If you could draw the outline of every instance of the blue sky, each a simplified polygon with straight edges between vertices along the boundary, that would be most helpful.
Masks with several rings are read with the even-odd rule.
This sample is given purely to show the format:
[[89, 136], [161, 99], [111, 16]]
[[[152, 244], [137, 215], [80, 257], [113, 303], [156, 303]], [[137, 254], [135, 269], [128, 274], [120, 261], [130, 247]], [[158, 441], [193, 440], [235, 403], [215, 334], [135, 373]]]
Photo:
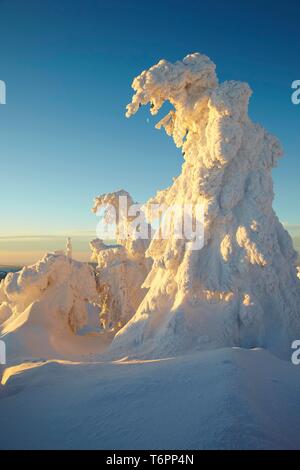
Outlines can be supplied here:
[[207, 54], [217, 65], [219, 80], [236, 79], [249, 82], [254, 93], [250, 105], [250, 116], [279, 137], [286, 152], [274, 174], [276, 196], [275, 207], [281, 220], [290, 224], [300, 224], [298, 205], [300, 198], [299, 172], [300, 168], [299, 147], [300, 107], [291, 103], [291, 83], [300, 77], [300, 36], [299, 29], [300, 7], [296, 1], [285, 1], [279, 5], [272, 1], [217, 1], [213, 2], [168, 0], [157, 1], [35, 0], [0, 0], [0, 78], [7, 84], [7, 104], [0, 107], [1, 202], [1, 236], [46, 235], [93, 232], [96, 225], [95, 216], [90, 213], [93, 197], [97, 194], [122, 188], [128, 190], [136, 200], [142, 201], [170, 184], [173, 176], [178, 174], [182, 163], [181, 154], [165, 134], [154, 129], [155, 120], [146, 109], [128, 121], [124, 114], [125, 106], [130, 100], [132, 92], [130, 85], [134, 76], [163, 58], [173, 61], [183, 58], [187, 53], [198, 51]]

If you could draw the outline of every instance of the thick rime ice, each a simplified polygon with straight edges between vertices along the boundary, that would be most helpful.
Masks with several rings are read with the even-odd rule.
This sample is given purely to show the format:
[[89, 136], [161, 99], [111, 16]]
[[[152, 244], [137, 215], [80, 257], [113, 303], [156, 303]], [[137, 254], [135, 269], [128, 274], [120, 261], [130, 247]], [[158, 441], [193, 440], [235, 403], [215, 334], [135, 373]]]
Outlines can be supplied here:
[[207, 57], [196, 52], [173, 64], [163, 60], [134, 79], [132, 86], [135, 92], [132, 101], [127, 107], [127, 117], [133, 116], [141, 105], [151, 104], [150, 111], [155, 115], [166, 100], [174, 107], [155, 127], [164, 127], [167, 133], [182, 150], [184, 157], [182, 172], [170, 187], [157, 193], [149, 202], [170, 205], [188, 203], [204, 205], [205, 219], [205, 246], [199, 251], [186, 250], [185, 240], [169, 239], [163, 243], [153, 239], [146, 253], [155, 261], [143, 285], [148, 291], [132, 320], [117, 333], [112, 345], [112, 351], [149, 352], [156, 354], [176, 353], [194, 348], [210, 348], [224, 346], [263, 346], [280, 354], [289, 354], [290, 343], [300, 332], [300, 286], [296, 268], [296, 255], [289, 234], [284, 230], [272, 208], [273, 192], [271, 172], [282, 152], [279, 142], [258, 124], [252, 123], [248, 116], [248, 101], [252, 91], [247, 84], [233, 81], [218, 84], [214, 64]]
[[[92, 210], [96, 213], [102, 207], [109, 205], [115, 208], [117, 217], [116, 232], [116, 245], [106, 245], [102, 240], [98, 239], [93, 240], [90, 244], [92, 251], [92, 261], [97, 262], [97, 287], [99, 295], [99, 301], [101, 308], [101, 319], [104, 327], [116, 331], [126, 324], [131, 318], [139, 306], [146, 292], [141, 286], [150, 270], [152, 264], [151, 260], [145, 258], [145, 253], [149, 244], [148, 240], [137, 238], [134, 233], [128, 238], [124, 239], [121, 235], [125, 229], [130, 227], [135, 217], [127, 215], [133, 203], [131, 196], [125, 190], [115, 192], [106, 194], [97, 197]], [[119, 203], [120, 197], [126, 198], [127, 212], [121, 211]]]
[[[6, 278], [0, 283], [0, 335], [4, 335], [4, 339], [7, 345], [9, 362], [27, 356], [40, 357], [58, 357], [62, 355], [87, 353], [93, 351], [99, 352], [101, 348], [95, 345], [95, 338], [84, 338], [80, 335], [92, 329], [97, 332], [100, 325], [100, 309], [97, 305], [98, 295], [96, 288], [96, 282], [93, 270], [88, 264], [70, 260], [63, 252], [48, 253], [43, 259], [34, 265], [23, 268], [20, 272], [8, 274]], [[97, 342], [102, 343], [98, 336]]]

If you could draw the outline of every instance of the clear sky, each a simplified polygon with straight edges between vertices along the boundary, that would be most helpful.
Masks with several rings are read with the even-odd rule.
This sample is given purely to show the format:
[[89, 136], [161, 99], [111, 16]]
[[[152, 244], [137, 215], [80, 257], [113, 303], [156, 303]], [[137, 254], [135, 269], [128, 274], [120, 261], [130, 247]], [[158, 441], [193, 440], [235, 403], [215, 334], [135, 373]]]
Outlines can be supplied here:
[[[299, 176], [300, 168], [300, 107], [291, 103], [291, 83], [300, 77], [300, 3], [295, 1], [237, 1], [162, 0], [158, 1], [104, 0], [0, 0], [0, 78], [7, 84], [7, 105], [0, 105], [1, 138], [0, 263], [18, 262], [18, 251], [31, 251], [45, 236], [62, 241], [60, 237], [74, 234], [81, 239], [80, 252], [89, 238], [93, 238], [97, 220], [90, 210], [95, 195], [122, 188], [128, 190], [136, 200], [142, 201], [170, 184], [173, 176], [178, 175], [182, 163], [181, 154], [164, 132], [154, 129], [155, 120], [145, 109], [128, 121], [124, 114], [125, 106], [130, 100], [132, 92], [130, 85], [135, 76], [162, 58], [172, 61], [183, 58], [187, 53], [198, 51], [207, 54], [217, 65], [219, 80], [234, 79], [248, 81], [254, 93], [250, 105], [250, 116], [279, 137], [287, 153], [274, 173], [276, 198], [274, 204], [281, 221], [298, 226], [300, 222], [299, 206], [300, 194]], [[5, 249], [9, 254], [3, 259]]]

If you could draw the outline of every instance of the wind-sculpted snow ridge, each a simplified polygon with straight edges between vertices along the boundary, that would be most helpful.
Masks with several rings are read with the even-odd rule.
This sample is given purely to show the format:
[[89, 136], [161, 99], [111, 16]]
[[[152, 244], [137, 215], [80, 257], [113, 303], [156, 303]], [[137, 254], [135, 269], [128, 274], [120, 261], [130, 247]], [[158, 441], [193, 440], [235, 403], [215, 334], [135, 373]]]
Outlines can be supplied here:
[[[94, 273], [92, 269], [88, 264], [75, 261], [69, 258], [62, 252], [49, 253], [39, 262], [16, 273], [11, 273], [0, 283], [0, 335], [5, 341], [7, 349], [7, 359], [9, 363], [18, 362], [23, 358], [32, 358], [77, 357], [83, 354], [99, 352], [103, 349], [103, 339], [95, 334], [101, 333], [100, 324], [100, 308], [97, 304], [98, 298]], [[93, 330], [93, 337], [88, 335]]]
[[117, 334], [111, 346], [111, 352], [152, 353], [156, 355], [179, 353], [187, 350], [231, 346], [263, 346], [282, 356], [289, 356], [291, 341], [300, 335], [300, 285], [295, 264], [297, 258], [289, 234], [282, 226], [272, 208], [273, 190], [271, 171], [283, 153], [278, 140], [259, 125], [252, 122], [248, 116], [248, 103], [251, 92], [248, 84], [230, 80], [219, 84], [215, 72], [215, 66], [207, 56], [195, 53], [174, 64], [162, 60], [134, 79], [132, 86], [135, 92], [131, 102], [127, 107], [127, 118], [136, 113], [140, 106], [150, 104], [150, 112], [155, 115], [166, 100], [174, 107], [155, 127], [164, 129], [182, 151], [184, 160], [181, 173], [170, 187], [157, 193], [148, 203], [172, 205], [181, 204], [203, 204], [205, 219], [205, 244], [201, 250], [188, 250], [185, 242], [171, 237], [165, 241], [152, 240], [146, 254], [153, 259], [153, 266], [143, 285], [148, 291], [132, 319]]

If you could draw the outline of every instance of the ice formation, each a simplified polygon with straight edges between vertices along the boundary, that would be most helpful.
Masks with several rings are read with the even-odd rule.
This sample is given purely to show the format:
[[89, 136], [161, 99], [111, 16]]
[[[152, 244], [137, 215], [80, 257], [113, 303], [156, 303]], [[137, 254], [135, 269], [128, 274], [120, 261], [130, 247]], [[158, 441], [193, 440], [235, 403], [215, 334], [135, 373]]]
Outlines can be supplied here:
[[153, 266], [143, 285], [148, 291], [134, 316], [116, 335], [111, 349], [162, 354], [176, 353], [195, 348], [210, 348], [224, 346], [262, 346], [283, 355], [289, 354], [291, 340], [300, 334], [300, 286], [296, 268], [296, 256], [290, 236], [280, 223], [272, 208], [273, 192], [271, 172], [282, 152], [279, 142], [259, 125], [252, 122], [248, 116], [248, 102], [251, 92], [248, 84], [230, 80], [219, 84], [216, 76], [214, 63], [205, 55], [194, 53], [173, 64], [163, 60], [134, 79], [132, 86], [135, 92], [131, 102], [127, 107], [127, 118], [135, 114], [141, 105], [151, 104], [150, 112], [155, 115], [166, 100], [174, 107], [155, 127], [164, 129], [182, 151], [184, 160], [181, 173], [170, 187], [157, 193], [149, 202], [170, 205], [188, 203], [204, 205], [205, 225], [205, 246], [200, 250], [192, 251], [187, 249], [185, 240], [176, 240], [171, 237], [165, 243], [151, 242], [146, 254], [153, 259]]

